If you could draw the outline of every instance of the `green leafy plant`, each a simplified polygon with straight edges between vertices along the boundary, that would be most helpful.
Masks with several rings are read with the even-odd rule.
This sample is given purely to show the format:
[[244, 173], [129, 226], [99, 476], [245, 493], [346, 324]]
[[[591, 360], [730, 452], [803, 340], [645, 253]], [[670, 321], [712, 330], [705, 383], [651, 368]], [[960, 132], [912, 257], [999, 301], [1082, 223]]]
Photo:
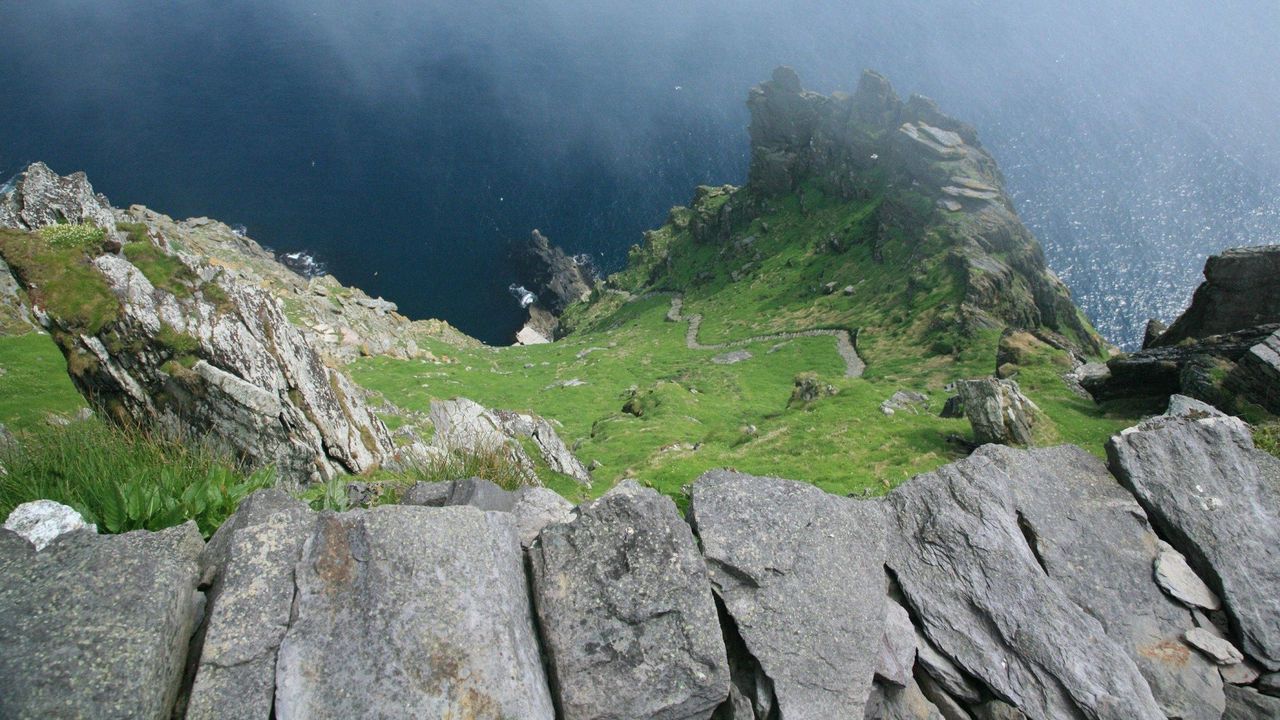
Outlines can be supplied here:
[[111, 426], [95, 418], [63, 426], [36, 427], [19, 434], [17, 443], [0, 451], [7, 475], [0, 477], [0, 516], [6, 516], [17, 504], [38, 499], [49, 499], [71, 506], [105, 532], [116, 533], [139, 529], [158, 530], [194, 519], [206, 538], [234, 511], [240, 501], [254, 491], [274, 484], [274, 472], [267, 468], [246, 474], [232, 459], [204, 445]]

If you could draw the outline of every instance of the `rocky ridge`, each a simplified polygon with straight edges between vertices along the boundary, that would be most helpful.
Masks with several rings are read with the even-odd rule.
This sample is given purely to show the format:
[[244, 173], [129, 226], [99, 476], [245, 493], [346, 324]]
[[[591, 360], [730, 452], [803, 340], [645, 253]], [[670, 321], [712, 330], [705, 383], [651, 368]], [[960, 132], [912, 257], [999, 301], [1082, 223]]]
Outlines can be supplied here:
[[[71, 528], [38, 551], [17, 533], [0, 530], [0, 639], [9, 650], [0, 660], [0, 712], [10, 717], [69, 712], [105, 717], [217, 717], [382, 717], [751, 719], [844, 718], [1268, 718], [1279, 702], [1275, 640], [1280, 592], [1272, 491], [1280, 485], [1280, 461], [1252, 449], [1247, 426], [1180, 397], [1167, 413], [1112, 438], [1110, 467], [1073, 446], [1025, 450], [985, 445], [968, 458], [910, 480], [879, 500], [831, 496], [804, 483], [715, 471], [694, 482], [687, 525], [669, 499], [629, 482], [576, 509], [534, 498], [541, 488], [510, 494], [477, 480], [413, 487], [400, 506], [320, 514], [274, 489], [251, 496], [205, 547], [191, 527], [111, 537]], [[80, 642], [69, 632], [32, 635], [29, 617], [38, 604], [43, 628], [111, 628], [132, 638], [131, 645]]]

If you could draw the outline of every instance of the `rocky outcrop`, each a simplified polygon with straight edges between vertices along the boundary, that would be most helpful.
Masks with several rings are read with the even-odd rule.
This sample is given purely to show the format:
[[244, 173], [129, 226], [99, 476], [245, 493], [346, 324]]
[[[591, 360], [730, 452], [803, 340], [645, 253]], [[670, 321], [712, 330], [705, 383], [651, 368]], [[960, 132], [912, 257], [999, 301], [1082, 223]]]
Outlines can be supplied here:
[[[120, 254], [89, 249], [83, 272], [101, 287], [82, 284], [75, 292], [100, 294], [91, 301], [114, 312], [89, 320], [50, 309], [40, 315], [66, 356], [73, 381], [89, 402], [107, 418], [184, 437], [199, 437], [255, 466], [273, 465], [283, 481], [294, 484], [330, 477], [339, 471], [360, 472], [376, 467], [394, 454], [386, 428], [365, 403], [359, 390], [340, 372], [327, 366], [301, 333], [287, 320], [282, 302], [229, 269], [180, 250], [169, 237], [134, 224]], [[50, 200], [44, 175], [34, 165], [6, 198], [22, 207], [17, 216], [27, 227], [64, 217], [106, 223], [106, 231], [115, 233], [115, 216], [102, 197], [93, 193], [82, 173], [57, 182], [61, 194]], [[38, 268], [15, 267], [20, 280], [29, 285]]]
[[1226, 378], [1225, 387], [1240, 396], [1258, 404], [1273, 413], [1280, 414], [1280, 329], [1277, 329], [1260, 342], [1254, 345], [1240, 358], [1235, 367]]
[[1032, 444], [1033, 438], [1032, 430], [1040, 411], [1037, 406], [1021, 392], [1016, 381], [993, 378], [956, 381], [955, 386], [960, 404], [973, 429], [975, 441], [979, 445], [989, 443], [1022, 445], [1026, 446]]
[[42, 162], [32, 164], [17, 177], [12, 191], [0, 196], [0, 227], [34, 230], [45, 226], [63, 223], [96, 225], [112, 234], [116, 233], [116, 218], [105, 196], [95, 193], [85, 174], [81, 171], [65, 177], [58, 175]]
[[1280, 323], [1280, 244], [1255, 247], [1233, 248], [1208, 258], [1204, 270], [1205, 280], [1195, 292], [1189, 307], [1172, 325], [1150, 343], [1151, 347], [1174, 346], [1188, 339], [1199, 339], [1231, 332], [1254, 326]]
[[[1064, 285], [1047, 269], [1041, 247], [1016, 215], [995, 161], [981, 145], [973, 128], [942, 114], [931, 100], [917, 96], [903, 103], [883, 76], [869, 71], [863, 74], [855, 93], [826, 96], [804, 90], [793, 69], [777, 68], [771, 80], [752, 89], [747, 104], [750, 113], [751, 162], [745, 194], [768, 198], [797, 192], [803, 182], [816, 181], [825, 191], [848, 199], [883, 194], [886, 198], [877, 211], [877, 258], [882, 240], [893, 235], [924, 236], [923, 230], [936, 221], [913, 200], [920, 195], [951, 220], [950, 232], [955, 241], [946, 257], [963, 291], [964, 301], [953, 311], [966, 330], [1004, 326], [1028, 329], [1044, 327], [1069, 337], [1087, 355], [1101, 354], [1102, 340], [1082, 321]], [[719, 211], [720, 225], [727, 225], [745, 201], [732, 197]], [[893, 188], [910, 188], [916, 196], [893, 192]]]
[[535, 485], [539, 482], [533, 463], [520, 439], [528, 439], [552, 471], [571, 477], [582, 484], [590, 484], [591, 478], [585, 466], [573, 455], [549, 421], [536, 415], [502, 411], [491, 411], [465, 397], [445, 401], [431, 401], [430, 419], [435, 431], [431, 445], [443, 452], [468, 454], [501, 452], [513, 467], [517, 468], [526, 483]]
[[1280, 668], [1280, 563], [1275, 555], [1280, 539], [1280, 460], [1254, 447], [1248, 425], [1233, 417], [1193, 415], [1166, 415], [1145, 422], [1111, 439], [1107, 447], [1114, 473], [1135, 496], [1167, 539], [1221, 598], [1232, 621], [1233, 638], [1248, 655], [1272, 671]]
[[588, 255], [571, 256], [555, 246], [539, 231], [535, 228], [528, 243], [516, 249], [516, 258], [522, 268], [522, 280], [533, 294], [533, 302], [525, 306], [529, 313], [529, 319], [518, 337], [520, 344], [536, 344], [557, 339], [560, 335], [558, 318], [571, 305], [589, 298], [598, 277]]
[[800, 720], [859, 716], [866, 704], [878, 658], [876, 651], [884, 633], [883, 522], [878, 505], [835, 497], [804, 483], [718, 471], [703, 475], [694, 485], [690, 508], [691, 520], [701, 541], [712, 584], [760, 672], [753, 695], [764, 696], [778, 717]]
[[73, 531], [39, 551], [9, 531], [0, 530], [0, 648], [0, 716], [18, 718], [55, 717], [134, 718], [168, 719], [179, 692], [189, 643], [199, 613], [198, 558], [204, 543], [193, 522], [158, 533], [142, 531], [113, 536]]
[[726, 698], [729, 682], [726, 653], [704, 564], [690, 529], [679, 516], [672, 500], [626, 481], [599, 499], [580, 508], [573, 522], [548, 526], [530, 550], [537, 613], [558, 696], [558, 707], [565, 720], [645, 718], [656, 720], [706, 720]]

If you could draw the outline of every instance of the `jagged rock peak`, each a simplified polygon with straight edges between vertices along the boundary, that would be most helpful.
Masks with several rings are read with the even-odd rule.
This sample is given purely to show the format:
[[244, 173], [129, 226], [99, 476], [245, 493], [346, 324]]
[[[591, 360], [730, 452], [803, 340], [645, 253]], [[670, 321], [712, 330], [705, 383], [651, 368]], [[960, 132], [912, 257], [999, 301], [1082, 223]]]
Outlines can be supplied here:
[[1280, 323], [1280, 245], [1232, 248], [1207, 258], [1204, 270], [1205, 281], [1198, 287], [1188, 308], [1170, 327], [1144, 347], [1174, 346], [1187, 339], [1198, 339], [1260, 325]]
[[535, 344], [556, 339], [560, 334], [558, 318], [570, 305], [588, 299], [598, 276], [588, 255], [570, 255], [554, 244], [536, 228], [527, 243], [517, 249], [516, 256], [522, 265], [523, 281], [528, 285], [516, 289], [532, 293], [533, 301], [526, 306], [530, 318], [517, 337], [517, 344]]

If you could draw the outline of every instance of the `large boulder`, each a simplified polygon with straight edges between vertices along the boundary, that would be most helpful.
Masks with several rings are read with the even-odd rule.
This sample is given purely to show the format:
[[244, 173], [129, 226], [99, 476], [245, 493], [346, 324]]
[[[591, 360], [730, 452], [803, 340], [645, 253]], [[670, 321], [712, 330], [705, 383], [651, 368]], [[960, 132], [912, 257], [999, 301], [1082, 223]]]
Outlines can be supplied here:
[[584, 484], [590, 484], [590, 474], [559, 436], [550, 422], [536, 415], [490, 410], [469, 399], [460, 397], [449, 400], [431, 402], [430, 419], [434, 427], [433, 446], [447, 453], [477, 454], [500, 453], [527, 484], [538, 484], [534, 462], [525, 450], [521, 439], [530, 440], [550, 469], [569, 476]]
[[233, 718], [256, 719], [269, 718], [274, 701], [278, 649], [289, 625], [295, 592], [294, 572], [305, 541], [311, 534], [316, 516], [306, 505], [277, 490], [263, 490], [247, 498], [211, 539], [202, 559], [206, 584], [210, 584], [202, 647], [186, 714], [187, 720]]
[[386, 506], [367, 511], [321, 515], [297, 565], [292, 620], [279, 649], [276, 676], [275, 716], [281, 719], [453, 717], [551, 719], [555, 716], [532, 619], [520, 545], [511, 515], [461, 507]]
[[885, 615], [885, 582], [883, 570], [884, 521], [879, 503], [836, 497], [807, 484], [715, 470], [702, 476], [692, 488], [691, 514], [716, 592], [764, 677], [760, 683], [772, 688], [779, 716], [788, 719], [858, 717], [863, 712], [880, 657]]
[[560, 711], [565, 720], [644, 718], [651, 720], [706, 720], [728, 695], [729, 677], [725, 647], [705, 565], [688, 525], [681, 519], [672, 500], [626, 480], [597, 500], [581, 506], [572, 522], [547, 526], [529, 552], [534, 581], [534, 597], [548, 659], [555, 679]]
[[1280, 669], [1280, 562], [1276, 553], [1280, 545], [1280, 460], [1254, 447], [1249, 427], [1237, 418], [1199, 415], [1179, 416], [1166, 415], [1148, 420], [1113, 437], [1106, 448], [1115, 474], [1136, 497], [1159, 530], [1221, 598], [1232, 621], [1235, 639], [1244, 651], [1271, 670]]
[[0, 716], [16, 718], [67, 717], [168, 719], [179, 693], [189, 641], [194, 630], [200, 601], [198, 559], [204, 545], [194, 522], [159, 532], [138, 531], [114, 536], [75, 531], [56, 540], [40, 552], [8, 531], [0, 530], [0, 676]]
[[[1125, 607], [1125, 579], [1089, 572], [1095, 556], [1115, 552], [1108, 544], [1088, 545], [1089, 536], [1074, 541], [1040, 516], [1039, 504], [1023, 504], [1023, 494], [1069, 482], [1076, 473], [1058, 474], [1043, 466], [1058, 461], [1049, 457], [1032, 473], [1016, 469], [1038, 456], [988, 445], [971, 457], [910, 480], [888, 495], [890, 526], [887, 565], [898, 580], [905, 601], [930, 642], [993, 693], [1032, 718], [1163, 719], [1165, 715], [1127, 648], [1129, 634], [1118, 628], [1110, 635], [1112, 619], [1098, 619], [1091, 610]], [[1080, 533], [1106, 504], [1105, 495], [1078, 513]], [[1140, 537], [1120, 535], [1122, 543], [1140, 542]], [[1042, 535], [1025, 527], [1035, 519]], [[1085, 584], [1091, 580], [1097, 585], [1091, 598]], [[1140, 576], [1151, 582], [1149, 563]], [[1076, 584], [1069, 571], [1085, 574]], [[1140, 606], [1136, 613], [1152, 614]]]
[[1257, 325], [1280, 323], [1280, 244], [1229, 249], [1220, 254], [1209, 257], [1204, 268], [1205, 281], [1197, 289], [1187, 310], [1163, 333], [1149, 344], [1154, 347], [1176, 345], [1189, 338], [1196, 339], [1240, 330]]
[[1003, 444], [1030, 445], [1033, 440], [1032, 429], [1039, 411], [1036, 405], [1022, 394], [1017, 383], [1012, 380], [992, 378], [957, 381], [955, 386], [966, 416], [972, 425], [976, 444], [996, 443]]

